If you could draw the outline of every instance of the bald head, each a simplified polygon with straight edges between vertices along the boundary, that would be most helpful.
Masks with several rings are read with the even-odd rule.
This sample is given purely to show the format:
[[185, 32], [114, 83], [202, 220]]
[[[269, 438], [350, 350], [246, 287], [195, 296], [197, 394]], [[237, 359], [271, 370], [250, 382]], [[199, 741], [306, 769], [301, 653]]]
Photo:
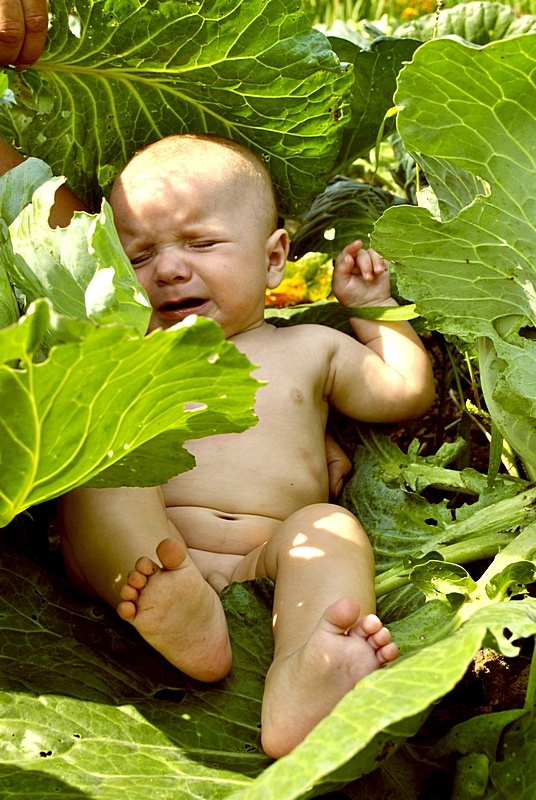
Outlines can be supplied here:
[[186, 178], [212, 178], [215, 184], [222, 180], [237, 191], [239, 196], [248, 199], [262, 232], [268, 235], [277, 228], [278, 217], [274, 190], [270, 174], [260, 159], [244, 146], [227, 138], [203, 134], [184, 134], [170, 136], [160, 140], [139, 151], [127, 164], [114, 183], [110, 197], [112, 208], [118, 195], [124, 192], [132, 175], [154, 171], [159, 174], [166, 174], [166, 164], [179, 169]]

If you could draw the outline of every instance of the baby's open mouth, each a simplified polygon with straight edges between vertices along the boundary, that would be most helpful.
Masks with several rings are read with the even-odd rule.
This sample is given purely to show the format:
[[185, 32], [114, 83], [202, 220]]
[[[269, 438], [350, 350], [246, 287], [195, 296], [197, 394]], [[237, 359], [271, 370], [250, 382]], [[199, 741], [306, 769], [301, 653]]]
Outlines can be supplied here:
[[199, 308], [206, 302], [206, 299], [194, 297], [196, 298], [189, 298], [176, 302], [170, 302], [162, 304], [159, 308], [159, 311], [164, 312], [182, 311]]

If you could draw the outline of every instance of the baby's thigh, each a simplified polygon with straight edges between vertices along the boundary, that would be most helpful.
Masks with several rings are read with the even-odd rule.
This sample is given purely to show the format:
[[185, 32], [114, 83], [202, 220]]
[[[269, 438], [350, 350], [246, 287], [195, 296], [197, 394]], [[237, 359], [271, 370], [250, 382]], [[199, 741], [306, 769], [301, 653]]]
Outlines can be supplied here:
[[298, 562], [312, 558], [319, 554], [326, 555], [346, 553], [350, 556], [358, 553], [361, 558], [373, 565], [373, 556], [369, 540], [362, 526], [355, 516], [340, 506], [328, 503], [317, 503], [305, 507], [295, 512], [282, 522], [279, 527], [269, 540], [241, 558], [231, 577], [231, 581], [243, 581], [259, 577], [268, 577], [275, 580], [279, 559], [286, 558]]
[[237, 565], [230, 579], [230, 582], [241, 582], [259, 577], [264, 575], [264, 571], [258, 572], [259, 562], [264, 551], [267, 543], [264, 543], [256, 548], [245, 556], [240, 556], [241, 560]]
[[321, 557], [322, 562], [332, 556], [339, 558], [358, 558], [368, 563], [373, 567], [373, 556], [370, 542], [362, 526], [355, 516], [340, 506], [328, 503], [317, 503], [305, 507], [291, 514], [283, 523], [259, 553], [256, 568], [257, 575], [265, 575], [275, 580], [282, 562], [305, 564]]

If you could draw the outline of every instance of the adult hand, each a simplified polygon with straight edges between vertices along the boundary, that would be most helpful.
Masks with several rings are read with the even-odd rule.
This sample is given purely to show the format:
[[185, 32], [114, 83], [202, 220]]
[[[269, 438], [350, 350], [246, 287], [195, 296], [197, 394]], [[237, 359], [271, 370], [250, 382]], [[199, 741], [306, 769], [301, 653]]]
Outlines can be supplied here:
[[23, 69], [34, 63], [40, 56], [46, 41], [48, 26], [48, 5], [47, 0], [0, 0], [0, 66], [14, 65], [19, 69]]

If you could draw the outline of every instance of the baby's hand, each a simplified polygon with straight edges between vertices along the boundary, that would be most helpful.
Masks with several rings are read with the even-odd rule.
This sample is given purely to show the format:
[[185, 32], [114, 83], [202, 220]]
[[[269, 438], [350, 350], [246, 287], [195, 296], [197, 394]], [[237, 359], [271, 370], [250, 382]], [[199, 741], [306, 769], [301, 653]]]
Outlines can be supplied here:
[[382, 304], [391, 297], [388, 262], [372, 249], [364, 249], [361, 241], [356, 240], [343, 249], [335, 261], [332, 284], [333, 292], [340, 303], [346, 307], [374, 306]]

